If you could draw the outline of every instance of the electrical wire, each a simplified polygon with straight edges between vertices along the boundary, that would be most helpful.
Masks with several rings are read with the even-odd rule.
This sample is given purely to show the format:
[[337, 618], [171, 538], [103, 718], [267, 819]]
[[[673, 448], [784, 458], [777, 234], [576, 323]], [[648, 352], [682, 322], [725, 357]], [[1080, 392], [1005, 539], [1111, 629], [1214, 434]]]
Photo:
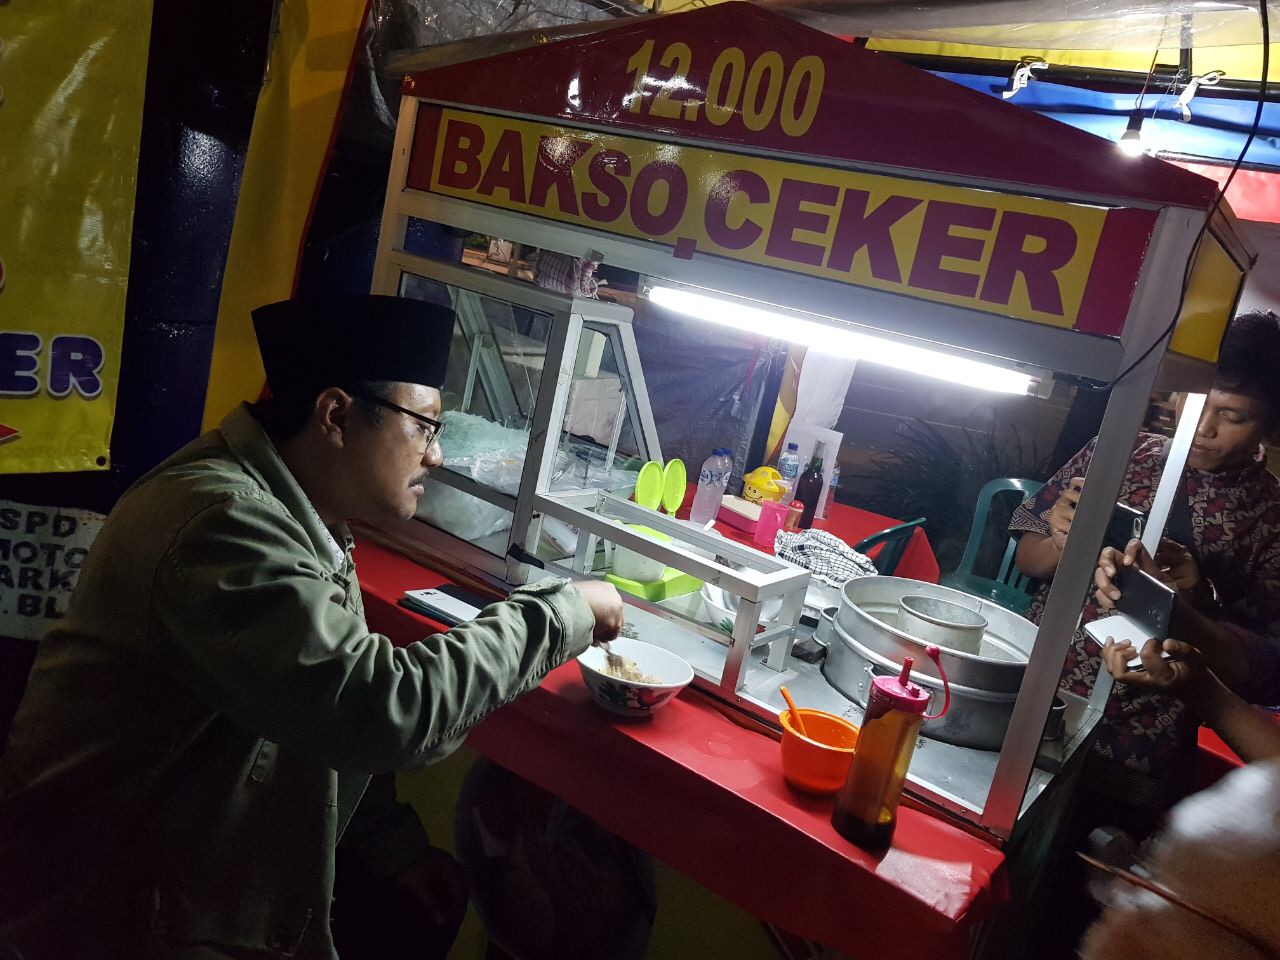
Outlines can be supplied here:
[[1259, 0], [1262, 40], [1262, 59], [1257, 102], [1254, 119], [1243, 147], [1225, 180], [1217, 192], [1214, 202], [1197, 234], [1185, 268], [1179, 298], [1171, 320], [1168, 325], [1143, 353], [1108, 383], [1096, 389], [1109, 391], [1149, 357], [1177, 326], [1189, 291], [1193, 271], [1203, 239], [1219, 210], [1229, 188], [1246, 157], [1259, 131], [1266, 101], [1270, 54], [1270, 33], [1267, 0]]
[[[1169, 18], [1167, 15], [1157, 40], [1148, 73], [1136, 99], [1132, 114], [1136, 115], [1141, 113], [1144, 99], [1154, 75], [1158, 62], [1159, 55], [1164, 46], [1165, 36], [1169, 26]], [[1177, 73], [1170, 81], [1171, 86], [1177, 82]], [[1152, 115], [1154, 116], [1159, 103], [1157, 99], [1157, 106], [1153, 108]]]
[[1134, 110], [1135, 113], [1141, 111], [1143, 100], [1154, 74], [1163, 40], [1163, 32], [1154, 52], [1149, 70], [1135, 103]]
[[[1171, 76], [1161, 96], [1164, 97], [1174, 96], [1177, 92], [1177, 87], [1180, 82], [1186, 83], [1188, 78], [1184, 76], [1183, 72], [1180, 70]], [[1156, 97], [1149, 115], [1149, 119], [1155, 120], [1160, 108], [1160, 98]]]

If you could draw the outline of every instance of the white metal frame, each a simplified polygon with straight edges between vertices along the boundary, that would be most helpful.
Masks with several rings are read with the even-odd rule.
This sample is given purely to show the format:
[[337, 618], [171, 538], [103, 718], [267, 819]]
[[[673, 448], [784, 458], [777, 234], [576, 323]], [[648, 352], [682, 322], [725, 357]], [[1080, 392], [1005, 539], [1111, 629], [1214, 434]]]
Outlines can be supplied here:
[[[1164, 533], [1175, 497], [1184, 494], [1183, 478], [1185, 466], [1206, 400], [1205, 394], [1190, 394], [1186, 398], [1155, 493], [1142, 538], [1144, 547], [1154, 556]], [[1090, 696], [1090, 708], [1096, 711], [1103, 711], [1114, 684], [1109, 673], [1101, 670]]]
[[[1020, 815], [1028, 808], [1027, 786], [1041, 747], [1041, 737], [1111, 511], [1149, 395], [1158, 382], [1169, 389], [1205, 391], [1212, 380], [1212, 365], [1166, 354], [1185, 270], [1207, 217], [1204, 210], [1161, 207], [1121, 338], [1095, 337], [966, 309], [713, 257], [678, 260], [663, 246], [406, 188], [406, 176], [419, 100], [406, 96], [402, 102], [373, 289], [392, 291], [392, 273], [406, 256], [401, 249], [408, 217], [416, 217], [572, 255], [600, 259], [642, 274], [768, 305], [769, 309], [800, 311], [834, 326], [871, 327], [878, 335], [927, 340], [953, 350], [1108, 382], [1125, 373], [1113, 389], [1069, 541], [1060, 564], [981, 815], [964, 815], [997, 839], [1007, 838]], [[536, 492], [516, 498], [522, 517], [558, 516], [699, 576], [724, 578], [731, 572], [679, 548], [663, 547], [612, 526], [612, 520], [629, 516], [628, 505], [595, 495], [592, 501], [546, 494], [540, 467]], [[743, 600], [731, 649], [739, 664], [753, 646], [746, 620], [757, 618], [763, 586], [739, 577]], [[1228, 210], [1215, 217], [1213, 232], [1240, 264], [1250, 262]], [[1109, 199], [1048, 190], [1039, 195], [1075, 203], [1106, 204]], [[538, 414], [552, 421], [564, 411], [551, 400]], [[989, 181], [970, 181], [962, 185], [999, 190], [1009, 188]], [[1085, 722], [1091, 728], [1101, 712], [1094, 708]], [[645, 524], [662, 529], [652, 514], [645, 514]], [[1075, 739], [1076, 749], [1090, 741], [1086, 734]]]
[[[1067, 543], [1049, 592], [1033, 655], [1026, 670], [980, 824], [994, 834], [1007, 839], [1024, 806], [1024, 797], [1031, 770], [1041, 746], [1041, 736], [1080, 617], [1082, 604], [1089, 588], [1110, 516], [1169, 341], [1168, 320], [1177, 310], [1183, 271], [1193, 248], [1204, 214], [1170, 208], [1161, 212], [1153, 238], [1149, 262], [1133, 299], [1122, 340], [1122, 364], [1137, 364], [1112, 390]], [[1101, 712], [1094, 709], [1089, 726], [1096, 724]]]
[[389, 525], [403, 538], [420, 541], [427, 551], [445, 550], [484, 573], [513, 585], [529, 580], [528, 567], [511, 557], [510, 545], [523, 542], [532, 518], [534, 492], [549, 490], [568, 388], [572, 382], [575, 356], [584, 325], [606, 334], [620, 359], [629, 366], [630, 382], [626, 385], [627, 415], [644, 457], [661, 459], [661, 448], [630, 324], [631, 310], [614, 304], [568, 297], [486, 271], [415, 255], [396, 247], [378, 255], [374, 292], [397, 294], [405, 276], [416, 276], [543, 313], [552, 319], [531, 425], [525, 464], [538, 463], [538, 472], [525, 471], [515, 496], [483, 486], [470, 478], [443, 468], [433, 473], [433, 479], [513, 513], [513, 523], [500, 552], [483, 549], [419, 521]]
[[[571, 566], [557, 568], [568, 575], [590, 575], [596, 540], [606, 540], [662, 562], [737, 596], [740, 600], [722, 669], [717, 676], [694, 668], [700, 681], [729, 696], [749, 701], [742, 693], [746, 672], [746, 657], [753, 651], [768, 647], [767, 663], [773, 670], [781, 670], [795, 633], [810, 578], [809, 572], [779, 559], [698, 530], [678, 520], [606, 493], [585, 491], [577, 493], [540, 493], [535, 499], [538, 515], [556, 518], [579, 529], [583, 540]], [[625, 594], [626, 601], [720, 644], [726, 643], [723, 634], [675, 611]], [[674, 543], [661, 543], [628, 529], [625, 524], [643, 525], [688, 545], [691, 550]], [[763, 602], [781, 597], [782, 605], [778, 618], [761, 632]], [[539, 538], [536, 524], [529, 528], [525, 548], [531, 553]], [[766, 716], [773, 712], [765, 704], [757, 704]], [[712, 560], [694, 550], [712, 554]]]
[[[544, 516], [555, 518], [579, 530], [583, 544], [570, 566], [539, 560], [536, 565], [569, 575], [589, 576], [596, 540], [607, 540], [685, 571], [740, 598], [732, 636], [728, 639], [723, 668], [717, 675], [698, 670], [698, 682], [730, 696], [741, 696], [748, 653], [768, 647], [768, 664], [780, 670], [797, 626], [810, 574], [796, 566], [694, 529], [667, 516], [599, 491], [550, 492], [559, 438], [563, 430], [568, 394], [586, 313], [593, 313], [591, 323], [609, 334], [625, 366], [629, 405], [644, 432], [646, 452], [661, 457], [642, 369], [632, 336], [623, 336], [625, 309], [594, 302], [572, 301], [507, 278], [396, 251], [387, 258], [397, 269], [387, 273], [397, 291], [404, 275], [416, 276], [546, 313], [553, 320], [531, 422], [523, 476], [516, 496], [489, 489], [462, 475], [443, 470], [435, 472], [436, 479], [473, 496], [512, 511], [513, 517], [502, 558], [466, 543], [466, 561], [512, 585], [530, 581]], [[724, 636], [688, 617], [628, 595], [628, 601], [700, 635], [724, 643]], [[677, 545], [656, 542], [627, 528], [624, 523], [646, 525], [718, 558], [711, 561]], [[780, 618], [760, 631], [762, 602], [782, 597]], [[449, 535], [421, 523], [420, 538], [429, 544]]]

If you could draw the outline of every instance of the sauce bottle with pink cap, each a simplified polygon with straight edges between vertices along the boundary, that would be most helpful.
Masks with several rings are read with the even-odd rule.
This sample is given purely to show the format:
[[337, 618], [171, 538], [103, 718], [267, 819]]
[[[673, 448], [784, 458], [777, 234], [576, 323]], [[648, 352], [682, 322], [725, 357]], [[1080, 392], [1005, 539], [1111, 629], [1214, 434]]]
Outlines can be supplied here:
[[833, 827], [846, 839], [868, 850], [882, 850], [890, 845], [896, 824], [896, 813], [919, 732], [924, 721], [940, 718], [950, 707], [950, 690], [937, 646], [928, 646], [925, 652], [935, 663], [944, 685], [945, 701], [941, 713], [926, 715], [930, 694], [909, 680], [914, 659], [906, 657], [899, 676], [881, 676], [874, 679], [846, 782], [837, 795], [832, 818]]

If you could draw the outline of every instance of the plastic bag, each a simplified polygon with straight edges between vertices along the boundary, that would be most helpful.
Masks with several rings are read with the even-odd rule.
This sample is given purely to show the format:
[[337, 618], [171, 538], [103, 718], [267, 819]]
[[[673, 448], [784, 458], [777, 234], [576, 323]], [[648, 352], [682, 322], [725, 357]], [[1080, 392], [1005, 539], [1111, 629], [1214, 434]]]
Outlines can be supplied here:
[[[442, 440], [445, 468], [490, 489], [513, 496], [517, 495], [525, 464], [528, 439], [527, 431], [498, 425], [482, 417], [458, 411], [446, 411], [441, 418], [447, 428]], [[474, 541], [511, 529], [511, 512], [438, 481], [428, 478], [426, 495], [420, 501], [418, 517], [463, 540]], [[636, 471], [617, 465], [606, 471], [602, 465], [560, 449], [557, 453], [552, 489], [604, 488], [626, 499], [634, 490]], [[552, 518], [544, 519], [542, 532], [544, 541], [563, 553], [572, 553], [577, 543], [577, 529]], [[581, 463], [585, 468], [585, 477], [578, 467]]]
[[399, 102], [399, 86], [403, 69], [388, 70], [383, 68], [406, 50], [478, 37], [562, 26], [579, 21], [610, 20], [609, 13], [573, 0], [384, 0], [372, 0], [353, 71], [349, 104], [343, 115], [343, 135], [366, 143], [379, 143], [389, 149], [393, 137]]
[[[428, 478], [426, 495], [421, 499], [418, 516], [445, 531], [465, 540], [474, 541], [510, 529], [513, 515], [503, 508], [458, 490], [444, 483]], [[524, 463], [523, 453], [520, 457], [484, 456], [446, 463], [446, 467], [453, 472], [462, 474], [489, 488], [513, 495], [517, 492]]]
[[[527, 431], [501, 426], [478, 416], [457, 411], [446, 411], [440, 418], [447, 428], [442, 437], [443, 465], [450, 472], [468, 477], [484, 487], [513, 496], [517, 494], [524, 466], [528, 438]], [[502, 508], [430, 478], [427, 482], [427, 494], [421, 499], [418, 516], [445, 531], [465, 540], [474, 541], [510, 529], [513, 514]]]
[[[916, 40], [975, 44], [1028, 50], [1127, 49], [1151, 50], [1180, 45], [1198, 48], [1258, 44], [1260, 36], [1259, 8], [1256, 4], [1197, 0], [965, 0], [933, 0], [923, 3], [907, 3], [897, 0], [764, 0], [763, 5], [829, 33], [886, 39]], [[1273, 34], [1280, 25], [1276, 14], [1270, 11]]]

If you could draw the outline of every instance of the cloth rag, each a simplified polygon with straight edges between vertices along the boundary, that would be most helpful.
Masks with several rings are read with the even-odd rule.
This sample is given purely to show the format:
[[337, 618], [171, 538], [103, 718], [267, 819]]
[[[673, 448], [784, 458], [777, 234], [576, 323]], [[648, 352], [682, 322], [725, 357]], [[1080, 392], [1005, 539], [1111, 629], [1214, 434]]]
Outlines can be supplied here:
[[779, 532], [775, 541], [775, 553], [777, 557], [807, 569], [820, 581], [837, 589], [841, 588], [851, 579], [874, 575], [878, 572], [870, 558], [854, 550], [838, 537], [826, 531], [811, 529], [793, 533]]

